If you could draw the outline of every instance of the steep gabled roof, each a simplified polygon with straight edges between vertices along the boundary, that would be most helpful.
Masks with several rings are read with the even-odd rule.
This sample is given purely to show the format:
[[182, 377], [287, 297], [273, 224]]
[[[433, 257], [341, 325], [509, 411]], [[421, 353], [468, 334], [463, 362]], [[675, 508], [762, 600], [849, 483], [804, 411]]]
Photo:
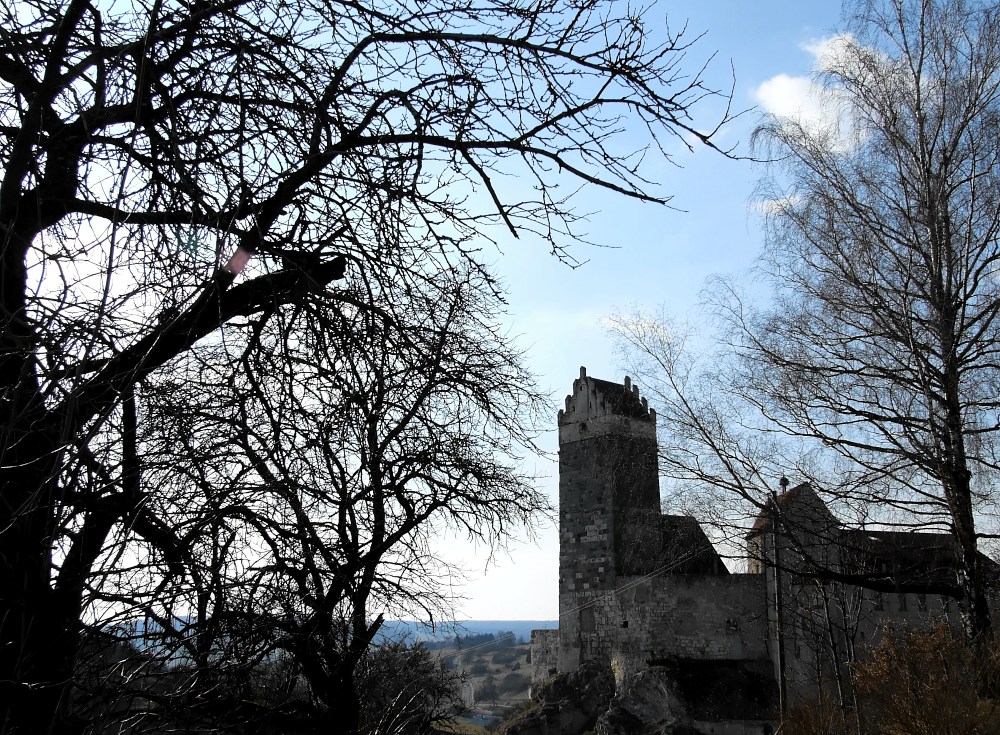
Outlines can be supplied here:
[[668, 572], [675, 574], [700, 574], [729, 575], [728, 571], [715, 548], [701, 526], [693, 516], [663, 515], [661, 519], [661, 530], [663, 541], [662, 559], [677, 560]]
[[[878, 574], [884, 572], [900, 584], [917, 583], [926, 584], [953, 583], [958, 562], [958, 549], [956, 541], [950, 533], [851, 529], [843, 531], [841, 545], [846, 566], [854, 567], [848, 571], [863, 574]], [[980, 551], [979, 562], [987, 585], [993, 587], [1000, 585], [1000, 565]]]
[[[779, 513], [790, 519], [800, 518], [809, 522], [813, 525], [820, 525], [827, 529], [838, 528], [840, 524], [816, 493], [808, 482], [804, 482], [779, 494], [775, 499]], [[771, 525], [773, 513], [769, 507], [758, 514], [746, 537], [750, 537], [764, 532]]]
[[[783, 523], [795, 537], [797, 531], [824, 531], [820, 541], [836, 544], [839, 550], [843, 571], [854, 574], [891, 577], [897, 584], [953, 584], [958, 563], [958, 548], [952, 534], [915, 531], [848, 529], [843, 527], [808, 483], [802, 483], [776, 496], [775, 501]], [[1000, 565], [980, 552], [980, 563], [987, 585], [994, 587], [1000, 586]], [[768, 507], [757, 516], [746, 538], [762, 534], [771, 528], [774, 513]]]

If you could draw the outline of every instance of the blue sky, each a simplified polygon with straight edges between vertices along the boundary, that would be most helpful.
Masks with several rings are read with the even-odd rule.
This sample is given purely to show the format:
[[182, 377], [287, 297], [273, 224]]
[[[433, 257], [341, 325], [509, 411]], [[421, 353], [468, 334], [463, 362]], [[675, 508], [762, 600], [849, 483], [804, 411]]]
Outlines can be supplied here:
[[[731, 160], [704, 148], [677, 155], [678, 168], [665, 170], [665, 186], [674, 194], [673, 209], [645, 205], [600, 192], [589, 193], [580, 208], [593, 212], [587, 230], [591, 239], [608, 247], [578, 247], [572, 254], [587, 264], [572, 270], [541, 249], [518, 244], [504, 247], [495, 264], [508, 286], [512, 331], [529, 354], [529, 365], [558, 403], [568, 393], [581, 365], [593, 376], [611, 380], [623, 379], [603, 320], [617, 311], [664, 309], [682, 319], [696, 308], [706, 277], [747, 271], [762, 246], [761, 224], [752, 206], [754, 187], [763, 170], [746, 160]], [[783, 0], [703, 0], [697, 3], [657, 1], [652, 11], [668, 15], [672, 29], [687, 19], [690, 33], [706, 33], [689, 56], [692, 65], [716, 52], [708, 75], [719, 87], [728, 88], [735, 72], [734, 109], [750, 110], [723, 132], [718, 144], [746, 156], [750, 133], [766, 111], [787, 114], [805, 104], [809, 75], [824, 44], [842, 26], [840, 0], [787, 1]], [[519, 541], [488, 563], [484, 550], [455, 545], [446, 554], [462, 562], [469, 574], [468, 581], [454, 590], [466, 599], [457, 617], [471, 619], [557, 619], [558, 541], [553, 524], [538, 527], [536, 542]], [[542, 457], [529, 462], [528, 469], [546, 477], [540, 481], [555, 505], [557, 498], [557, 469], [554, 461]], [[555, 415], [542, 441], [543, 447], [552, 452], [557, 449]]]

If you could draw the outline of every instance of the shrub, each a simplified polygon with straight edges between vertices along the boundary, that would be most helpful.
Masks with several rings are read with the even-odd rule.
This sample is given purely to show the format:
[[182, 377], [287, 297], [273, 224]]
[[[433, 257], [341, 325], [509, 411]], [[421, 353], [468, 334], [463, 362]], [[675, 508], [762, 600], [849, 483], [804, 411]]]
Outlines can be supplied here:
[[831, 699], [824, 697], [819, 703], [792, 708], [785, 714], [781, 730], [782, 735], [929, 735], [1000, 735], [1000, 698], [997, 693], [1000, 682], [1000, 651], [994, 643], [978, 649], [969, 645], [943, 620], [930, 629], [884, 627], [879, 644], [866, 649], [863, 660], [852, 666], [860, 709], [858, 720], [853, 711], [846, 712]]
[[360, 732], [381, 735], [389, 733], [406, 733], [410, 735], [429, 735], [435, 731], [435, 726], [451, 722], [454, 715], [462, 710], [461, 691], [461, 678], [420, 644], [412, 646], [398, 643], [386, 643], [369, 650], [358, 668], [358, 691], [362, 706]]
[[500, 652], [494, 653], [492, 657], [492, 661], [494, 665], [510, 665], [519, 657], [516, 651], [501, 651]]
[[855, 666], [855, 679], [867, 729], [877, 729], [885, 735], [993, 735], [1000, 732], [1000, 702], [995, 697], [995, 683], [1000, 672], [1000, 657], [994, 644], [977, 651], [955, 634], [944, 620], [929, 630], [884, 628], [881, 642], [869, 650], [867, 658]]
[[498, 692], [496, 682], [493, 676], [489, 675], [481, 682], [476, 693], [476, 699], [480, 702], [495, 702], [498, 696]]
[[522, 693], [526, 696], [530, 685], [528, 677], [522, 674], [514, 673], [508, 673], [500, 682], [498, 686], [498, 691], [500, 695]]
[[824, 696], [818, 704], [803, 705], [791, 708], [785, 714], [780, 732], [784, 735], [856, 735], [857, 731], [853, 720], [848, 718], [843, 709], [829, 698]]

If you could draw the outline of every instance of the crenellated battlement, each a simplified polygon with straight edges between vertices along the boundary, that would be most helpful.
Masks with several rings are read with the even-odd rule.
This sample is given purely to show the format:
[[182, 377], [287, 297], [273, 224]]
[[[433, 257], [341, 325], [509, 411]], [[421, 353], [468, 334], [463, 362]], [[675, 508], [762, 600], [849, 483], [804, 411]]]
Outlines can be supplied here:
[[560, 434], [560, 442], [574, 441], [593, 436], [612, 433], [655, 436], [656, 412], [648, 407], [647, 399], [641, 396], [637, 385], [632, 383], [627, 375], [622, 383], [615, 383], [587, 376], [586, 367], [580, 367], [580, 377], [573, 382], [573, 393], [565, 397], [565, 408], [558, 412], [558, 423]]

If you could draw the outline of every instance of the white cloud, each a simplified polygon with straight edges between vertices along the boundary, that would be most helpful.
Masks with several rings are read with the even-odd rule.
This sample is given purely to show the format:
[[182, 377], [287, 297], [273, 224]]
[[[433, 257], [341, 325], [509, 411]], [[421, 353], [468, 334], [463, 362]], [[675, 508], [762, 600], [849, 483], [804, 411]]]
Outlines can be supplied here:
[[833, 36], [815, 40], [802, 44], [802, 48], [814, 57], [813, 67], [815, 71], [821, 72], [836, 68], [844, 63], [851, 48], [857, 44], [852, 34], [838, 34]]
[[[754, 91], [754, 98], [764, 111], [776, 118], [798, 123], [806, 130], [816, 133], [829, 133], [839, 140], [839, 145], [847, 147], [848, 143], [842, 132], [850, 129], [843, 101], [838, 99], [835, 92], [824, 88], [809, 76], [802, 75], [796, 76], [782, 73], [774, 76], [760, 84]], [[801, 47], [813, 56], [812, 70], [821, 73], [842, 65], [850, 49], [856, 42], [850, 34], [840, 34], [833, 36], [811, 41]]]
[[755, 91], [754, 95], [757, 101], [767, 113], [778, 117], [807, 120], [821, 116], [820, 100], [812, 82], [808, 77], [779, 74], [763, 82]]

